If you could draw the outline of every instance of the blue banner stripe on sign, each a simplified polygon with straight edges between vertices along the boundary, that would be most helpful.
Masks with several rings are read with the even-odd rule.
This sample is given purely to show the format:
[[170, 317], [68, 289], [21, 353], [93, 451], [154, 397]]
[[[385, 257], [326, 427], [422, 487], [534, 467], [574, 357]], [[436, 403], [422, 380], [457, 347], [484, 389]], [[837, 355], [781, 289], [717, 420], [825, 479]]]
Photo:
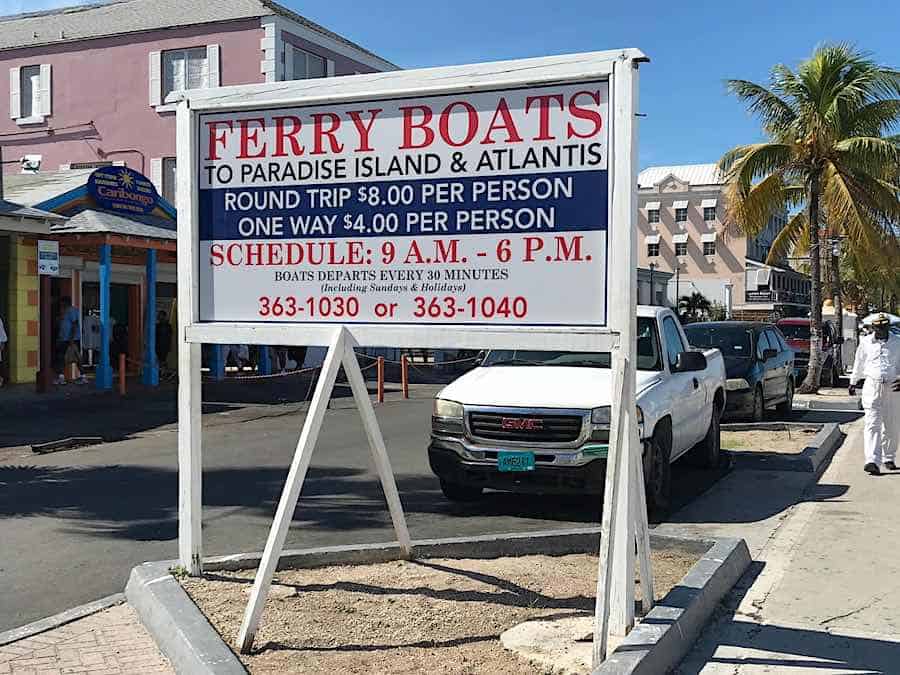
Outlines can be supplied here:
[[496, 176], [312, 185], [221, 188], [200, 190], [200, 239], [204, 241], [405, 236], [430, 236], [474, 234], [527, 233], [606, 230], [608, 222], [608, 171], [587, 171]]

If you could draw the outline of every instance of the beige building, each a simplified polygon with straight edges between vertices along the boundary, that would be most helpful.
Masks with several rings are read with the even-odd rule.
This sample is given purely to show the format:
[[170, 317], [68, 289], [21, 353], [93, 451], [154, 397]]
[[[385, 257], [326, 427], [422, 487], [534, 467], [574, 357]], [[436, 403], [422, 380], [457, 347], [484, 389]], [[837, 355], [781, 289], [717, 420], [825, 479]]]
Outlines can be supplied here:
[[786, 213], [773, 217], [766, 229], [754, 238], [749, 238], [731, 228], [726, 232], [723, 222], [725, 209], [722, 177], [715, 164], [649, 167], [640, 172], [638, 180], [639, 194], [639, 266], [673, 274], [668, 290], [668, 299], [674, 305], [678, 297], [698, 292], [711, 301], [731, 308], [734, 318], [774, 318], [778, 316], [807, 315], [809, 302], [809, 280], [787, 266], [774, 267], [764, 263], [775, 237], [786, 221]]

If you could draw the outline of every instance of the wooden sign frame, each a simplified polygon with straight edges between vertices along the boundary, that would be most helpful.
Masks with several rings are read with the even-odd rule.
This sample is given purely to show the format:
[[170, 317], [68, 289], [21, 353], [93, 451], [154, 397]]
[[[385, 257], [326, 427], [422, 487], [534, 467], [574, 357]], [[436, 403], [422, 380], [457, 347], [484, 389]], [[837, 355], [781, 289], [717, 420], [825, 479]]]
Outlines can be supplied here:
[[[625, 634], [634, 623], [634, 561], [638, 551], [645, 608], [651, 607], [653, 596], [645, 500], [635, 404], [636, 228], [636, 177], [638, 64], [648, 60], [639, 50], [627, 49], [511, 61], [179, 92], [166, 101], [177, 104], [177, 145], [179, 368], [179, 559], [192, 576], [202, 574], [201, 512], [202, 508], [201, 401], [200, 344], [328, 345], [328, 352], [300, 437], [241, 628], [239, 641], [242, 652], [251, 648], [268, 591], [298, 499], [339, 367], [343, 364], [363, 421], [401, 549], [406, 557], [414, 554], [386, 449], [354, 352], [354, 346], [389, 346], [398, 348], [465, 349], [517, 348], [612, 352], [615, 378], [598, 578], [594, 651], [595, 664], [605, 659], [608, 633]], [[199, 115], [206, 113], [425, 96], [605, 80], [609, 80], [611, 130], [608, 151], [609, 193], [607, 326], [504, 326], [201, 322], [199, 310]]]

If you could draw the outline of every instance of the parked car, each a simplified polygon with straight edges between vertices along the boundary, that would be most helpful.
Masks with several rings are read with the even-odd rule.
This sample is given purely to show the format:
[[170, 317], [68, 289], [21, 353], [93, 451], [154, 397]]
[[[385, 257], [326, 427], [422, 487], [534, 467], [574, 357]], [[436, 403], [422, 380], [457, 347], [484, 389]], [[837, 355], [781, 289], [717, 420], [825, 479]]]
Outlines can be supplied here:
[[[809, 361], [810, 339], [810, 320], [806, 318], [782, 318], [776, 324], [787, 340], [788, 344], [795, 353], [795, 381], [799, 383], [805, 379]], [[823, 362], [820, 381], [820, 386], [829, 387], [836, 385], [840, 377], [839, 356], [840, 344], [834, 324], [829, 321], [824, 321], [822, 336], [822, 354]]]
[[721, 351], [724, 358], [726, 374], [727, 403], [725, 411], [725, 417], [748, 417], [755, 421], [762, 421], [767, 410], [774, 407], [780, 416], [788, 416], [792, 409], [796, 381], [794, 375], [794, 353], [777, 327], [768, 323], [727, 321], [689, 324], [684, 329], [691, 346], [698, 348], [715, 348]]
[[[479, 366], [444, 388], [435, 399], [429, 457], [431, 468], [439, 478], [444, 495], [454, 501], [476, 500], [485, 488], [528, 493], [601, 493], [604, 488], [610, 425], [613, 380], [610, 352], [578, 353], [561, 351], [491, 350]], [[716, 467], [720, 460], [719, 420], [726, 403], [724, 362], [718, 350], [692, 351], [674, 312], [663, 307], [639, 306], [637, 312], [637, 416], [642, 443], [648, 506], [659, 513], [668, 507], [671, 480], [670, 463], [691, 452], [698, 463]]]

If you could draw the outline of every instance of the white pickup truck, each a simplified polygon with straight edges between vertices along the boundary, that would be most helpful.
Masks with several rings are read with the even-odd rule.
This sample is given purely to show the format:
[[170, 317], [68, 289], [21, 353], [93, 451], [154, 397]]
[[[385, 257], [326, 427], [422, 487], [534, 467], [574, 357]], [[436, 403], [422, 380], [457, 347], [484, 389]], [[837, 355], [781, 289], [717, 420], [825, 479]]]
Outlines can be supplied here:
[[[479, 366], [445, 387], [435, 398], [429, 454], [430, 467], [439, 478], [444, 495], [454, 501], [478, 500], [485, 488], [528, 493], [601, 493], [604, 486], [609, 434], [612, 377], [610, 353], [582, 353], [555, 351], [493, 350], [484, 355]], [[725, 368], [721, 353], [716, 348], [703, 352], [691, 350], [676, 315], [665, 307], [639, 306], [637, 312], [637, 414], [643, 450], [648, 507], [658, 513], [668, 509], [671, 480], [670, 464], [687, 453], [702, 466], [715, 467], [720, 461], [720, 417], [725, 407]]]

